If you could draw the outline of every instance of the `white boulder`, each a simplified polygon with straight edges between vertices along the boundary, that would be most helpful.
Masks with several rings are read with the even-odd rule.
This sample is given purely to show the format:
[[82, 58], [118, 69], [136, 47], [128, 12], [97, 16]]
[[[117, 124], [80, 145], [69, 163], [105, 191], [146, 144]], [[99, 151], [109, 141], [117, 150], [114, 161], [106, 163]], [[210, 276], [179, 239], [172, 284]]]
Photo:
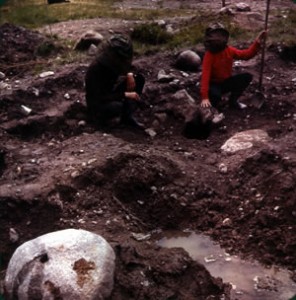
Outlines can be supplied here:
[[5, 282], [6, 300], [13, 299], [25, 300], [36, 299], [64, 299], [87, 300], [104, 299], [110, 296], [113, 288], [113, 281], [115, 262], [115, 255], [112, 248], [105, 239], [98, 235], [84, 230], [68, 229], [50, 233], [27, 242], [18, 247], [14, 253], [9, 263], [6, 273]]

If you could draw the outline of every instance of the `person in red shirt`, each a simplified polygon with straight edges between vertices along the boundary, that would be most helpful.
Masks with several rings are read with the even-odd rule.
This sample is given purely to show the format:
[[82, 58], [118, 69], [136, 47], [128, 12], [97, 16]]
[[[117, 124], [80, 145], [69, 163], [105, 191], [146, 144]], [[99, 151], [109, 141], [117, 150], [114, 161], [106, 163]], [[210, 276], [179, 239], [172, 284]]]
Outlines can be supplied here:
[[201, 94], [201, 107], [205, 107], [216, 106], [221, 100], [223, 94], [230, 93], [229, 100], [230, 107], [242, 109], [247, 106], [237, 101], [252, 80], [252, 74], [246, 72], [240, 74], [232, 75], [233, 60], [247, 60], [252, 58], [257, 54], [260, 49], [260, 46], [266, 37], [267, 31], [262, 31], [248, 49], [241, 50], [227, 45], [229, 37], [229, 33], [220, 23], [215, 23], [206, 30], [204, 43], [206, 51], [204, 56], [202, 65], [201, 86], [200, 92]]

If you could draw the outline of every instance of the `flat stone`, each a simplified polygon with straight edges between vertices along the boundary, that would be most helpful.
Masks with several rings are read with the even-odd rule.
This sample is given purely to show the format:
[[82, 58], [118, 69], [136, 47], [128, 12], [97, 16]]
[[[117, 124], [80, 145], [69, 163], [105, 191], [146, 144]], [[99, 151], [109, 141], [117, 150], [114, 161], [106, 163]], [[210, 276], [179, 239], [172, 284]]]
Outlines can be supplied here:
[[222, 145], [221, 150], [227, 153], [234, 153], [238, 151], [248, 149], [254, 146], [254, 144], [263, 144], [267, 143], [270, 139], [267, 133], [267, 132], [264, 131], [260, 129], [255, 129], [251, 130], [240, 132], [236, 134], [229, 139]]

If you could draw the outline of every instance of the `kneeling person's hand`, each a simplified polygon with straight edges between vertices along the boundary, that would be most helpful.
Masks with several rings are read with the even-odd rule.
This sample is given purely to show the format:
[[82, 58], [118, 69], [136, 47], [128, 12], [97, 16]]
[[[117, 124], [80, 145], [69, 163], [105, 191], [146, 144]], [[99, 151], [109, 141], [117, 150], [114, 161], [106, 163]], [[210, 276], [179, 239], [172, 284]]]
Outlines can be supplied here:
[[125, 92], [125, 97], [131, 100], [139, 101], [140, 100], [140, 96], [135, 92]]

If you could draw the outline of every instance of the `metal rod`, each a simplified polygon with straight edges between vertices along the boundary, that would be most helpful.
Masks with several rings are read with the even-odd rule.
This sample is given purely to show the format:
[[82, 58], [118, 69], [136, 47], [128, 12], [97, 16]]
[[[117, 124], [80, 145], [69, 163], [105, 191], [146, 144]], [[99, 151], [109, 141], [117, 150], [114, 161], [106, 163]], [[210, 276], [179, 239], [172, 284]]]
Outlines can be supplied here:
[[[259, 80], [259, 84], [258, 88], [260, 92], [262, 89], [262, 83], [263, 77], [264, 65], [265, 55], [266, 41], [266, 37], [265, 37], [263, 42], [262, 49], [261, 63], [260, 68]], [[265, 23], [264, 30], [267, 31], [268, 27], [268, 19], [269, 15], [270, 5], [271, 0], [267, 0], [266, 8]]]

